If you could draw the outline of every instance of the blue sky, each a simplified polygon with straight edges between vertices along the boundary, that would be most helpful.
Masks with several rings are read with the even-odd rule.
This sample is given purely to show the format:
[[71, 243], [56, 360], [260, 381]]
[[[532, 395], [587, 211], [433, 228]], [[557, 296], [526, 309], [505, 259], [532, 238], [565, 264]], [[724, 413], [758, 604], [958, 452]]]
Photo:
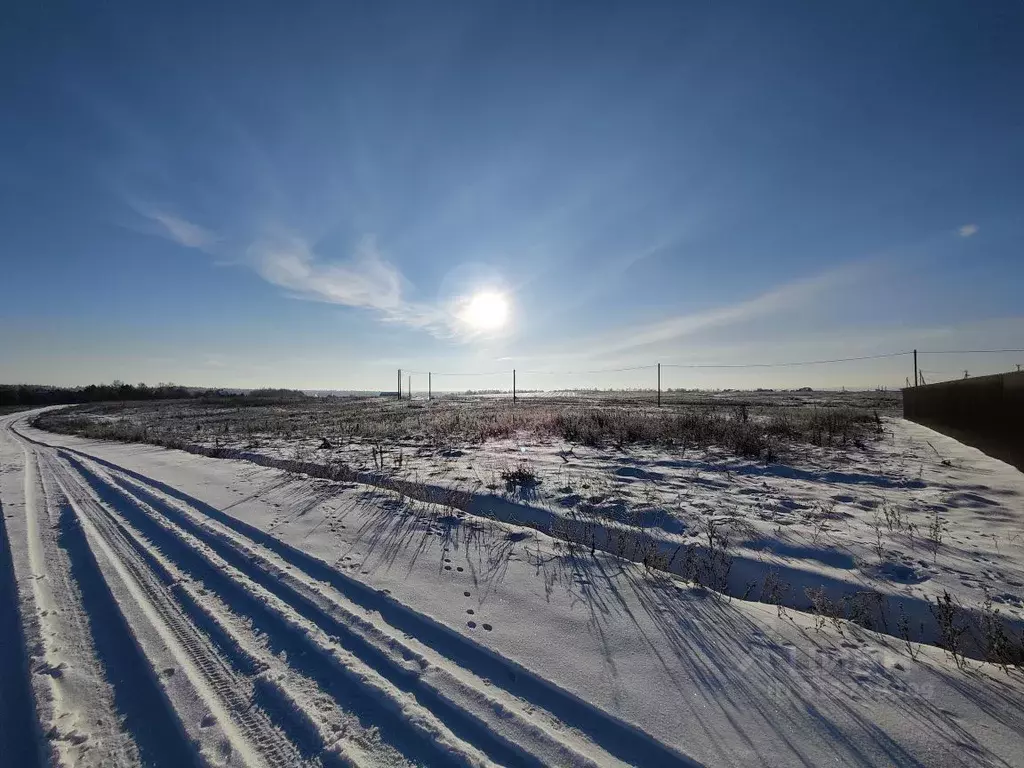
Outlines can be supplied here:
[[[391, 388], [396, 368], [445, 371], [580, 371], [664, 362], [728, 364], [845, 357], [906, 350], [1024, 347], [1024, 94], [1024, 6], [1011, 3], [394, 3], [182, 3], [12, 4], [0, 29], [4, 121], [0, 122], [0, 222], [5, 290], [0, 308], [0, 380], [68, 384], [115, 379], [202, 385]], [[910, 364], [899, 358], [805, 369], [672, 369], [667, 386], [899, 386]], [[460, 319], [466, 300], [481, 290], [506, 296], [510, 319], [499, 331], [477, 332]], [[522, 387], [650, 385], [644, 371], [587, 375], [523, 374]], [[940, 373], [1010, 369], [1022, 355], [926, 358], [920, 367]], [[504, 377], [440, 378], [437, 388], [507, 385]]]

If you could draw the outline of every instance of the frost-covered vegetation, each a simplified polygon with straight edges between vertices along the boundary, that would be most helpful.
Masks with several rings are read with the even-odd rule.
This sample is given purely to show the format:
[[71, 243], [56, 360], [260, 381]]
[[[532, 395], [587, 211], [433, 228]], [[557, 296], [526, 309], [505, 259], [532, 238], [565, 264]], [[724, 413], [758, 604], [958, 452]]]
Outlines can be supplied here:
[[514, 406], [509, 398], [438, 398], [434, 400], [399, 401], [377, 398], [206, 397], [174, 403], [106, 403], [46, 414], [39, 419], [39, 425], [49, 430], [92, 437], [180, 446], [182, 442], [228, 441], [242, 439], [255, 443], [274, 438], [324, 437], [389, 442], [403, 441], [448, 446], [519, 437], [562, 440], [587, 446], [648, 444], [672, 447], [719, 447], [739, 456], [770, 461], [806, 445], [853, 445], [879, 435], [882, 416], [893, 413], [900, 405], [898, 393], [800, 393], [671, 393], [659, 409], [648, 398], [626, 399], [612, 395], [534, 396], [520, 399]]

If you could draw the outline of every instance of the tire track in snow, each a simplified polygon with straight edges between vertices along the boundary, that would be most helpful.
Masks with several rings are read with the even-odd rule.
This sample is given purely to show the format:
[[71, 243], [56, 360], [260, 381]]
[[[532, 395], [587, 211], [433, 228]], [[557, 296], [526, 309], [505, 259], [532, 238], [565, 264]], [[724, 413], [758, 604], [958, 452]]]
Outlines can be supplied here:
[[[241, 628], [224, 617], [229, 611], [223, 603], [204, 589], [187, 582], [179, 570], [136, 531], [90, 496], [81, 503], [94, 503], [110, 536], [124, 541], [134, 552], [125, 556], [125, 562], [137, 560], [158, 580], [166, 594], [175, 600], [187, 619], [202, 631], [218, 649], [224, 660], [242, 678], [233, 681], [232, 688], [246, 690], [246, 700], [265, 711], [293, 742], [304, 747], [304, 757], [315, 762], [318, 757], [323, 764], [370, 765], [401, 763], [400, 757], [375, 748], [366, 734], [349, 735], [341, 749], [335, 749], [340, 735], [330, 726], [339, 725], [351, 730], [353, 716], [335, 709], [330, 723], [324, 723], [323, 710], [329, 709], [322, 700], [313, 707], [296, 693], [309, 687], [309, 683], [260, 647], [247, 627]], [[250, 708], [237, 705], [232, 710], [246, 712]], [[285, 756], [284, 764], [292, 764], [292, 760]], [[326, 737], [320, 731], [329, 732], [334, 738]]]
[[[112, 693], [114, 706], [98, 709], [95, 701], [76, 700], [82, 711], [116, 723], [123, 717], [125, 749], [116, 755], [98, 748], [89, 754], [70, 753], [63, 757], [72, 764], [187, 766], [204, 762], [183, 726], [180, 715], [162, 689], [156, 671], [138, 635], [140, 612], [163, 641], [159, 650], [175, 652], [182, 668], [198, 668], [208, 690], [194, 697], [217, 713], [217, 732], [228, 735], [231, 748], [227, 753], [218, 745], [219, 755], [206, 755], [217, 763], [237, 764], [232, 753], [247, 766], [295, 766], [295, 753], [271, 725], [260, 723], [250, 701], [239, 701], [235, 682], [216, 679], [220, 660], [206, 648], [202, 637], [185, 617], [169, 606], [165, 591], [137, 561], [123, 557], [125, 551], [103, 519], [102, 510], [81, 492], [81, 481], [62, 468], [53, 450], [27, 438], [16, 437], [25, 455], [26, 516], [30, 534], [35, 536], [34, 560], [42, 554], [48, 582], [55, 562], [47, 553], [52, 544], [68, 561], [60, 580], [80, 599], [72, 614], [77, 624], [59, 635], [50, 627], [40, 634], [80, 646], [71, 657], [76, 667], [89, 665], [90, 660], [101, 670], [97, 676]], [[47, 512], [54, 525], [40, 526], [35, 490], [37, 483], [50, 503]], [[237, 734], [237, 719], [257, 746], [255, 750]], [[59, 548], [46, 537], [50, 529], [58, 530]], [[233, 704], [237, 714], [229, 715], [221, 699]], [[60, 712], [61, 697], [55, 695], [55, 710]], [[74, 747], [86, 741], [71, 738]], [[95, 736], [85, 728], [82, 737]], [[64, 604], [57, 614], [69, 613]], [[115, 581], [121, 598], [115, 597]], [[125, 611], [127, 605], [141, 610]], [[44, 609], [43, 619], [52, 614]]]
[[170, 510], [175, 504], [139, 486], [137, 482], [110, 477], [138, 499], [172, 516], [220, 554], [257, 581], [277, 587], [282, 598], [302, 606], [305, 617], [329, 633], [338, 633], [354, 651], [395, 669], [409, 688], [419, 688], [427, 703], [461, 711], [463, 718], [474, 721], [469, 725], [497, 732], [508, 748], [517, 751], [518, 762], [580, 766], [611, 765], [619, 761], [575, 731], [550, 726], [555, 719], [535, 702], [524, 702], [488, 680], [458, 666], [429, 645], [380, 621], [379, 613], [361, 608], [329, 584], [289, 565], [257, 543], [220, 526], [182, 505], [178, 513]]
[[[127, 621], [105, 581], [87, 538], [102, 552], [129, 592], [203, 696], [233, 747], [248, 765], [286, 766], [294, 763], [294, 755], [270, 723], [262, 719], [240, 690], [237, 680], [205, 639], [171, 602], [156, 577], [139, 562], [115, 530], [81, 496], [73, 494], [72, 485], [65, 479], [57, 479], [68, 500], [76, 521], [82, 530], [78, 543], [81, 547], [80, 560], [93, 571], [81, 574], [80, 582], [85, 586], [95, 583], [94, 611], [102, 612], [110, 623], [122, 622], [127, 636], [132, 637]], [[137, 655], [133, 662], [137, 679], [154, 676], [155, 671], [146, 663], [144, 651], [133, 641], [121, 649], [126, 656]], [[168, 731], [162, 734], [161, 747], [171, 751], [185, 741], [184, 734], [178, 730], [179, 744]], [[165, 700], [161, 719], [154, 720], [175, 725], [177, 718], [169, 702]], [[74, 539], [75, 525], [68, 521], [61, 530]], [[169, 760], [168, 765], [182, 765], [188, 756], [183, 754]], [[150, 701], [147, 708], [156, 709], [158, 702]], [[59, 470], [51, 464], [50, 468], [56, 477]]]
[[23, 489], [27, 563], [37, 625], [37, 644], [31, 669], [46, 737], [49, 742], [52, 760], [69, 765], [135, 765], [139, 760], [137, 745], [131, 735], [124, 730], [111, 685], [102, 662], [98, 657], [92, 625], [72, 573], [68, 553], [58, 542], [54, 534], [59, 514], [53, 510], [57, 500], [44, 481], [35, 450], [21, 439], [14, 439], [23, 454]]
[[458, 738], [428, 709], [422, 707], [363, 662], [361, 658], [342, 649], [319, 629], [306, 623], [285, 603], [221, 560], [199, 541], [173, 527], [158, 513], [146, 508], [115, 485], [107, 484], [72, 459], [71, 463], [83, 476], [100, 501], [142, 534], [183, 572], [202, 583], [234, 611], [251, 622], [254, 630], [263, 633], [275, 653], [284, 654], [290, 665], [304, 675], [316, 681], [345, 707], [365, 718], [367, 727], [379, 729], [382, 737], [415, 762], [437, 765], [477, 765], [489, 762], [482, 751]]
[[[586, 764], [592, 754], [600, 764], [631, 763], [690, 766], [693, 762], [630, 725], [617, 719], [470, 640], [337, 571], [277, 539], [166, 486], [101, 459], [64, 448], [101, 469], [99, 474], [77, 461], [82, 471], [102, 482], [113, 483], [122, 493], [151, 508], [199, 539], [235, 567], [297, 608], [305, 609], [304, 616], [329, 632], [339, 632], [355, 643], [358, 652], [375, 658], [388, 652], [379, 645], [389, 646], [417, 671], [412, 676], [424, 676], [430, 666], [450, 678], [448, 693], [462, 694], [460, 703], [468, 711], [476, 711], [479, 725], [487, 725], [483, 711], [489, 708], [506, 725], [519, 718], [520, 759], [545, 763]], [[559, 734], [568, 744], [552, 745], [557, 737], [537, 727], [544, 717], [530, 718], [523, 711], [524, 705], [576, 728], [578, 734]], [[477, 690], [485, 701], [471, 702], [473, 692], [457, 691], [460, 681], [443, 669], [447, 665], [476, 680], [482, 690], [490, 683], [506, 696], [496, 702], [493, 691]], [[368, 613], [378, 613], [395, 632], [384, 635], [365, 618]], [[410, 637], [417, 646], [435, 651], [427, 656], [401, 642], [400, 635]], [[377, 631], [377, 638], [360, 637], [360, 630]], [[272, 554], [279, 557], [284, 566], [273, 562]]]
[[[104, 506], [92, 496], [89, 485], [78, 475], [69, 468], [63, 472], [60, 468], [62, 461], [55, 459], [50, 462], [48, 477], [57, 483], [55, 475], [60, 475], [67, 494], [73, 501], [74, 512], [86, 533], [87, 540], [98, 550], [109, 567], [119, 571], [118, 581], [131, 587], [134, 593], [120, 599], [121, 609], [138, 607], [148, 614], [150, 622], [166, 632], [166, 628], [153, 618], [153, 606], [149, 600], [163, 590], [162, 586], [149, 596], [139, 594], [137, 583], [125, 575], [127, 564], [133, 560], [124, 550], [115, 551], [118, 536], [111, 535], [109, 528], [104, 525], [104, 517], [109, 516]], [[355, 764], [400, 766], [405, 763], [400, 754], [379, 743], [379, 739], [371, 738], [381, 723], [379, 717], [367, 732], [368, 736], [362, 750], [362, 760], [350, 759], [352, 750], [344, 756], [337, 756], [344, 762]], [[446, 745], [434, 743], [435, 751], [431, 759], [421, 759], [420, 750], [410, 750], [419, 764], [460, 764], [475, 765], [487, 763], [486, 759], [473, 750], [459, 750], [457, 744]], [[285, 690], [279, 680], [255, 679], [255, 687], [264, 700], [276, 698], [280, 701], [288, 699], [290, 692]], [[300, 667], [308, 649], [301, 646], [304, 642], [302, 632], [296, 632], [296, 627], [283, 626], [284, 634], [293, 636], [295, 653], [292, 662]], [[385, 711], [386, 718], [398, 729], [408, 729], [409, 725], [399, 707], [394, 707], [394, 711]], [[242, 759], [245, 765], [262, 765], [265, 750], [248, 750]], [[35, 444], [41, 453], [53, 450], [30, 438], [18, 436], [24, 445]], [[291, 765], [299, 763], [290, 753], [285, 759], [266, 761], [274, 765]], [[307, 731], [317, 727], [306, 719], [295, 732], [304, 725]], [[187, 669], [191, 662], [179, 653], [178, 660]], [[222, 713], [219, 721], [231, 726], [232, 719]], [[208, 692], [203, 698], [216, 705], [216, 696]], [[175, 647], [174, 638], [165, 638], [167, 646]], [[136, 571], [134, 578], [143, 583], [147, 580]], [[185, 623], [186, 628], [195, 617], [193, 613]], [[259, 743], [267, 742], [265, 738], [256, 738]], [[299, 715], [292, 720], [301, 721], [303, 716]], [[148, 573], [148, 568], [144, 567], [141, 573]], [[104, 528], [102, 536], [97, 528]], [[327, 761], [331, 762], [331, 755], [327, 755]], [[143, 512], [142, 520], [148, 519]], [[252, 709], [251, 702], [246, 711]], [[193, 600], [193, 609], [197, 601]]]
[[302, 574], [292, 574], [270, 559], [270, 554], [261, 547], [210, 528], [168, 508], [167, 502], [116, 478], [110, 479], [141, 504], [150, 506], [199, 539], [232, 566], [294, 608], [302, 616], [347, 647], [402, 690], [411, 692], [423, 706], [438, 714], [458, 736], [474, 741], [494, 759], [509, 765], [597, 765], [585, 752], [599, 752], [605, 765], [616, 761], [592, 744], [563, 730], [557, 735], [536, 716], [527, 716], [524, 704], [508, 695], [496, 695], [487, 689], [494, 686], [470, 673], [454, 668], [443, 657], [411, 638], [405, 641], [378, 628], [367, 613], [339, 595], [332, 587]]
[[198, 766], [197, 756], [191, 748], [142, 651], [135, 643], [127, 622], [120, 612], [115, 598], [107, 585], [80, 521], [69, 506], [60, 511], [59, 538], [61, 545], [70, 556], [71, 572], [81, 593], [91, 624], [97, 653], [113, 689], [114, 702], [124, 719], [124, 726], [132, 735], [139, 752], [139, 759], [144, 765], [157, 767]]

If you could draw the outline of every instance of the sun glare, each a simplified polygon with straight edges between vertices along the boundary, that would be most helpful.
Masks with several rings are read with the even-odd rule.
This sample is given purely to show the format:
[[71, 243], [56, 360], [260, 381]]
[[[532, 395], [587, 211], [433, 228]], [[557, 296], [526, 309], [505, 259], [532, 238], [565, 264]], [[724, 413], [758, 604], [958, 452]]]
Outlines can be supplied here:
[[503, 327], [508, 319], [509, 305], [505, 296], [500, 293], [491, 291], [477, 293], [470, 298], [462, 313], [462, 318], [472, 329], [482, 331], [492, 331]]

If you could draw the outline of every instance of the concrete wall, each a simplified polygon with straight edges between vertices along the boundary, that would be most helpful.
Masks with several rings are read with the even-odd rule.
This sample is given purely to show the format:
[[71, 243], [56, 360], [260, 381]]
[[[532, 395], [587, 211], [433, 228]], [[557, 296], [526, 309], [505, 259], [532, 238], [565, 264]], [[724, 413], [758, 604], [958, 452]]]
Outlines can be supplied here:
[[1024, 371], [964, 379], [903, 389], [904, 417], [954, 437], [991, 455], [1024, 470]]

